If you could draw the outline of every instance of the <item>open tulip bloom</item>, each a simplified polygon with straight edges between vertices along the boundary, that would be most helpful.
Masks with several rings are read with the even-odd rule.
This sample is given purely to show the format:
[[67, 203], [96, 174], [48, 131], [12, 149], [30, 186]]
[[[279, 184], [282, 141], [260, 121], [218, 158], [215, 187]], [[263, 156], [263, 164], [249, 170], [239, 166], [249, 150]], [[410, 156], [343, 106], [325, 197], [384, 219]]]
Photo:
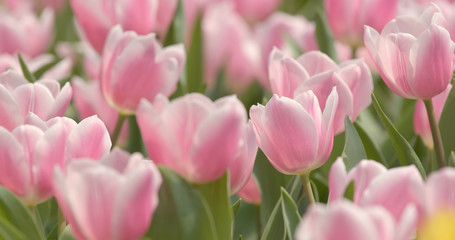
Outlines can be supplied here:
[[455, 57], [453, 0], [381, 0], [326, 0], [320, 1], [276, 0], [0, 0], [0, 239], [119, 240], [257, 240], [455, 240], [455, 90], [452, 86]]

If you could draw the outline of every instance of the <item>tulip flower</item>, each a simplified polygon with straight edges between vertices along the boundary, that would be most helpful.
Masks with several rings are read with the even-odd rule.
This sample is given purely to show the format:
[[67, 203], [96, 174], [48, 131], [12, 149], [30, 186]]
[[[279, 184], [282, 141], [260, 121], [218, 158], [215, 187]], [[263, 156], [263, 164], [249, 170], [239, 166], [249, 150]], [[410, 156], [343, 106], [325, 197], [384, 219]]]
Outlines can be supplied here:
[[63, 116], [71, 99], [72, 94], [72, 90], [69, 84], [65, 84], [63, 88], [60, 91], [60, 84], [54, 80], [41, 80], [34, 83], [29, 83], [24, 78], [24, 77], [13, 71], [10, 70], [1, 74], [0, 75], [0, 112], [2, 117], [0, 119], [0, 126], [2, 126], [9, 130], [13, 129], [17, 126], [23, 124], [25, 118], [29, 112], [32, 112], [42, 119], [47, 120], [54, 117]]
[[234, 6], [225, 2], [213, 5], [206, 10], [202, 23], [204, 42], [204, 63], [205, 77], [209, 88], [213, 88], [216, 83], [216, 78], [223, 64], [225, 66], [226, 82], [228, 86], [236, 92], [244, 91], [252, 82], [258, 74], [260, 61], [260, 52], [255, 40], [252, 32], [247, 24], [238, 14], [234, 12]]
[[90, 239], [94, 240], [113, 239], [123, 240], [132, 239], [139, 239], [148, 229], [154, 212], [158, 204], [158, 192], [162, 179], [158, 170], [152, 161], [146, 160], [138, 153], [132, 155], [119, 149], [114, 149], [111, 153], [103, 158], [99, 162], [83, 159], [70, 163], [64, 172], [58, 170], [54, 171], [54, 179], [56, 199], [74, 234], [79, 239]]
[[437, 213], [438, 211], [442, 211], [450, 209], [455, 209], [455, 187], [455, 169], [450, 167], [446, 167], [442, 169], [429, 175], [425, 187], [426, 205], [426, 214], [431, 215]]
[[[68, 58], [64, 58], [56, 64], [45, 72], [40, 78], [43, 79], [53, 79], [60, 80], [65, 78], [71, 74], [72, 69], [73, 65], [73, 61]], [[34, 72], [56, 60], [54, 56], [50, 54], [42, 54], [32, 58], [23, 55], [23, 59], [27, 66], [30, 71]], [[18, 57], [14, 55], [4, 54], [0, 56], [0, 72], [4, 72], [10, 69], [22, 74], [22, 69], [18, 60]]]
[[394, 18], [398, 9], [399, 0], [391, 0], [387, 1], [379, 0], [357, 0], [353, 1], [339, 0], [325, 0], [324, 4], [329, 24], [336, 39], [355, 48], [363, 45], [362, 40], [364, 29], [364, 25], [368, 25], [377, 30], [381, 31], [385, 24]]
[[5, 53], [9, 54], [22, 53], [22, 54], [30, 57], [34, 57], [45, 52], [53, 39], [53, 34], [54, 14], [52, 10], [48, 9], [43, 10], [39, 19], [31, 10], [15, 11], [9, 11], [0, 7], [0, 31], [2, 36], [0, 39], [0, 55]]
[[351, 60], [343, 62], [338, 65], [326, 55], [318, 51], [311, 51], [306, 53], [295, 59], [287, 56], [281, 51], [275, 48], [270, 55], [269, 66], [269, 78], [272, 91], [280, 96], [292, 97], [308, 90], [312, 90], [318, 98], [322, 108], [325, 108], [325, 103], [333, 87], [336, 86], [339, 98], [339, 102], [336, 113], [334, 123], [335, 135], [344, 131], [344, 121], [346, 114], [352, 122], [357, 118], [358, 114], [371, 103], [371, 99], [370, 95], [373, 90], [373, 83], [371, 74], [368, 67], [362, 59]]
[[331, 152], [333, 145], [333, 122], [335, 113], [338, 103], [338, 96], [337, 92], [334, 88], [328, 98], [325, 107], [322, 112], [318, 99], [311, 90], [301, 94], [292, 99], [285, 97], [279, 97], [275, 94], [265, 106], [259, 104], [250, 108], [250, 113], [251, 121], [253, 122], [258, 145], [265, 154], [273, 166], [282, 173], [301, 175], [319, 167], [327, 160]]
[[6, 129], [0, 126], [0, 155], [5, 156], [0, 159], [0, 185], [4, 186], [20, 197], [27, 205], [35, 205], [49, 199], [53, 196], [52, 183], [52, 174], [54, 167], [63, 169], [65, 164], [79, 157], [92, 157], [97, 159], [109, 152], [110, 146], [110, 139], [104, 124], [95, 116], [85, 119], [78, 124], [71, 119], [67, 118], [53, 118], [45, 123], [32, 113], [27, 116], [28, 125], [21, 125], [15, 128], [10, 132]]
[[265, 88], [270, 88], [270, 86], [267, 75], [268, 64], [269, 64], [268, 60], [271, 52], [275, 47], [281, 50], [291, 57], [294, 52], [292, 46], [287, 42], [291, 41], [304, 52], [308, 51], [317, 50], [318, 48], [315, 35], [315, 24], [307, 20], [301, 16], [294, 16], [283, 13], [275, 13], [263, 22], [258, 24], [255, 28], [256, 33], [256, 37], [260, 47], [262, 63], [261, 66], [262, 71], [259, 71], [260, 76], [259, 77], [260, 82]]
[[[170, 102], [162, 95], [157, 96], [153, 105], [146, 100], [142, 100], [136, 115], [139, 127], [146, 147], [150, 157], [157, 165], [164, 165], [174, 170], [190, 182], [197, 183], [206, 183], [221, 177], [231, 165], [232, 161], [246, 165], [251, 169], [252, 152], [250, 148], [250, 141], [244, 131], [247, 131], [247, 118], [244, 106], [235, 96], [228, 96], [213, 102], [204, 95], [194, 93], [185, 95]], [[240, 178], [243, 174], [235, 170]], [[247, 160], [235, 159], [240, 157]], [[246, 156], [239, 156], [246, 153]]]
[[244, 201], [253, 204], [260, 204], [261, 202], [261, 194], [256, 178], [252, 175], [242, 189], [238, 192], [238, 196]]
[[380, 34], [371, 27], [365, 27], [365, 33], [364, 37], [365, 45], [385, 83], [395, 93], [405, 98], [418, 99], [429, 99], [443, 92], [447, 87], [451, 79], [453, 70], [452, 63], [455, 44], [450, 38], [449, 32], [444, 28], [445, 20], [437, 6], [432, 4], [425, 10], [419, 18], [403, 17], [398, 17], [387, 24]]
[[107, 102], [123, 115], [129, 115], [134, 114], [141, 98], [144, 98], [152, 101], [156, 95], [160, 93], [166, 96], [170, 96], [176, 89], [178, 80], [182, 71], [185, 60], [185, 52], [182, 44], [162, 48], [156, 39], [154, 33], [144, 36], [137, 36], [137, 34], [130, 31], [124, 33], [120, 26], [116, 26], [110, 32], [106, 42], [102, 57], [100, 78], [103, 92]]
[[383, 208], [378, 206], [374, 207], [363, 208], [355, 205], [345, 200], [326, 205], [318, 204], [310, 207], [301, 221], [296, 230], [295, 236], [297, 240], [329, 240], [333, 239], [346, 240], [362, 240], [366, 239], [377, 240], [407, 240], [413, 238], [413, 218], [415, 218], [415, 214], [410, 207], [405, 217], [399, 221], [395, 221], [389, 213]]
[[401, 219], [407, 207], [411, 205], [415, 207], [419, 218], [422, 218], [424, 209], [424, 187], [422, 178], [415, 165], [394, 168], [387, 171], [379, 164], [371, 161], [363, 160], [346, 175], [343, 159], [339, 158], [332, 166], [329, 178], [330, 199], [335, 202], [343, 196], [346, 188], [352, 180], [354, 183], [354, 203], [364, 206], [381, 206], [388, 210], [397, 221]]
[[119, 23], [125, 30], [130, 30], [142, 35], [151, 33], [156, 22], [157, 6], [157, 0], [115, 0], [107, 2], [103, 0], [69, 0], [76, 19], [84, 38], [88, 41], [97, 52], [101, 53], [110, 29]]
[[235, 6], [235, 10], [249, 22], [254, 22], [259, 21], [264, 19], [275, 11], [280, 4], [281, 0], [225, 0], [217, 0], [220, 2], [231, 2]]
[[[422, 100], [417, 100], [414, 112], [414, 130], [416, 134], [420, 136], [424, 143], [429, 149], [433, 149], [434, 145], [431, 131], [427, 113], [424, 104]], [[446, 100], [450, 92], [452, 85], [449, 84], [446, 90], [434, 97], [432, 102], [435, 112], [436, 122], [439, 122], [440, 117]]]

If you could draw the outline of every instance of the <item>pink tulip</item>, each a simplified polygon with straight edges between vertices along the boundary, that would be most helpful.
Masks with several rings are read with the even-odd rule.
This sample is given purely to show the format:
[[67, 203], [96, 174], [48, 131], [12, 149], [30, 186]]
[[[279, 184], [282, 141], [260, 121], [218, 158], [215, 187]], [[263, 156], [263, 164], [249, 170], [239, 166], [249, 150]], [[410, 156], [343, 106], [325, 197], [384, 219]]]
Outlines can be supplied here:
[[[74, 77], [71, 82], [73, 89], [73, 98], [74, 104], [81, 118], [85, 118], [96, 114], [106, 125], [106, 127], [111, 134], [114, 132], [115, 126], [117, 121], [118, 115], [117, 111], [108, 104], [104, 98], [102, 94], [101, 89], [98, 82], [94, 81], [87, 82], [78, 77]], [[128, 137], [128, 124], [126, 121], [123, 125], [119, 138], [116, 145], [123, 146], [127, 143]]]
[[399, 221], [395, 221], [389, 213], [383, 208], [378, 206], [365, 208], [362, 208], [344, 200], [326, 206], [319, 204], [311, 206], [296, 229], [295, 237], [299, 240], [329, 240], [333, 239], [344, 240], [362, 240], [366, 239], [373, 240], [407, 240], [412, 238], [414, 233], [413, 224], [415, 216], [415, 212], [409, 209], [405, 217]]
[[243, 188], [238, 192], [238, 196], [244, 201], [248, 203], [255, 204], [259, 205], [261, 202], [261, 194], [256, 178], [252, 175], [247, 182]]
[[282, 0], [218, 0], [218, 2], [231, 2], [235, 6], [235, 10], [249, 22], [254, 22], [259, 21], [264, 19], [275, 11], [278, 7]]
[[34, 57], [45, 52], [53, 39], [53, 34], [54, 14], [52, 10], [48, 9], [43, 10], [39, 19], [31, 10], [10, 11], [0, 8], [0, 30], [1, 34], [0, 43], [0, 54], [9, 54], [22, 53], [22, 54], [30, 57]]
[[103, 0], [70, 0], [71, 6], [77, 20], [78, 25], [84, 38], [88, 41], [97, 52], [101, 53], [110, 29], [119, 23], [125, 30], [130, 30], [142, 35], [151, 33], [156, 23], [156, 17], [158, 4], [158, 0], [113, 0], [109, 1]]
[[332, 167], [329, 180], [331, 200], [335, 202], [343, 196], [346, 188], [352, 180], [354, 183], [354, 203], [364, 206], [381, 206], [388, 210], [397, 221], [402, 218], [406, 208], [411, 205], [415, 207], [419, 217], [422, 217], [424, 204], [423, 181], [417, 169], [414, 165], [394, 168], [386, 171], [381, 165], [372, 161], [363, 160], [346, 175], [343, 161], [340, 157]]
[[446, 167], [435, 172], [431, 174], [428, 178], [425, 186], [426, 208], [426, 213], [429, 215], [433, 214], [439, 211], [444, 211], [448, 209], [455, 209], [455, 169], [450, 167]]
[[[415, 108], [414, 117], [414, 130], [416, 134], [420, 136], [424, 143], [428, 148], [433, 149], [433, 140], [429, 122], [427, 113], [426, 109], [422, 100], [417, 100]], [[441, 93], [433, 98], [432, 102], [435, 113], [436, 120], [438, 123], [446, 100], [450, 92], [452, 85], [449, 84], [447, 88]]]
[[174, 18], [174, 17], [178, 2], [178, 0], [158, 0], [158, 7], [156, 25], [156, 32], [157, 32], [160, 39], [163, 40], [166, 35], [166, 34], [171, 23]]
[[311, 51], [304, 54], [296, 59], [290, 58], [278, 49], [274, 49], [270, 55], [269, 66], [269, 78], [272, 91], [280, 96], [292, 97], [308, 90], [312, 90], [318, 98], [322, 109], [325, 107], [325, 103], [333, 87], [336, 86], [339, 98], [339, 102], [335, 116], [334, 125], [335, 135], [344, 131], [344, 119], [346, 115], [353, 121], [357, 118], [358, 114], [371, 103], [371, 99], [370, 95], [373, 89], [373, 83], [371, 74], [367, 66], [362, 59], [346, 61], [338, 65], [326, 55], [318, 51]]
[[54, 118], [45, 123], [35, 115], [32, 113], [27, 116], [28, 125], [21, 125], [15, 128], [11, 132], [0, 126], [0, 155], [5, 156], [0, 159], [0, 184], [4, 186], [23, 199], [27, 205], [35, 205], [51, 198], [53, 194], [52, 187], [52, 172], [55, 167], [64, 168], [66, 163], [77, 157], [91, 157], [98, 158], [109, 152], [110, 146], [110, 139], [103, 123], [96, 117], [87, 118], [77, 125], [72, 119], [66, 118]]
[[99, 162], [83, 159], [73, 162], [68, 165], [65, 173], [58, 170], [54, 172], [55, 193], [58, 202], [75, 236], [79, 239], [89, 239], [93, 240], [114, 239], [118, 240], [139, 239], [148, 229], [154, 212], [158, 204], [158, 192], [162, 179], [158, 170], [152, 161], [146, 160], [138, 153], [132, 155], [119, 149], [114, 149], [110, 154], [103, 158]]
[[291, 41], [304, 52], [318, 49], [318, 47], [315, 36], [315, 24], [307, 20], [301, 16], [294, 16], [283, 13], [275, 13], [264, 21], [256, 26], [256, 37], [260, 47], [262, 63], [259, 80], [264, 87], [270, 88], [270, 86], [267, 75], [268, 61], [270, 54], [274, 47], [278, 48], [288, 55], [292, 56], [293, 52], [293, 48], [287, 42]]
[[380, 34], [375, 30], [370, 27], [365, 27], [365, 36], [364, 34], [365, 45], [374, 61], [379, 72], [385, 82], [390, 89], [397, 94], [405, 98], [420, 99], [429, 99], [443, 92], [447, 87], [451, 79], [452, 75], [453, 66], [452, 62], [455, 45], [450, 38], [449, 32], [444, 28], [445, 20], [442, 14], [436, 5], [432, 4], [425, 10], [419, 18], [403, 17], [399, 17], [393, 20], [386, 25]]
[[27, 8], [33, 9], [34, 7], [36, 10], [48, 7], [55, 9], [53, 10], [61, 10], [64, 6], [66, 1], [64, 0], [6, 0], [4, 1], [9, 8], [14, 10], [18, 9]]
[[296, 174], [301, 175], [319, 167], [327, 160], [331, 152], [333, 145], [333, 124], [335, 112], [338, 104], [338, 96], [337, 92], [334, 88], [328, 98], [322, 111], [317, 97], [310, 91], [298, 95], [293, 99], [285, 97], [279, 97], [275, 94], [265, 106], [259, 104], [250, 108], [250, 116], [255, 128], [256, 137], [258, 145], [262, 150], [275, 168], [282, 173], [287, 174]]
[[259, 69], [260, 59], [260, 53], [254, 39], [253, 34], [246, 22], [234, 11], [233, 5], [226, 2], [213, 5], [206, 10], [202, 24], [204, 41], [204, 61], [205, 77], [209, 88], [213, 88], [216, 83], [216, 79], [221, 68], [224, 64], [227, 83], [235, 92], [240, 92], [246, 89], [252, 82], [255, 78]]
[[63, 116], [71, 99], [72, 94], [72, 90], [69, 84], [66, 84], [60, 91], [60, 84], [54, 80], [41, 80], [34, 83], [29, 83], [20, 75], [12, 71], [8, 71], [0, 74], [0, 115], [2, 116], [0, 119], [0, 126], [2, 126], [9, 130], [13, 129], [17, 126], [24, 123], [25, 118], [29, 112], [32, 112], [42, 119], [45, 120], [58, 116]]
[[356, 0], [352, 1], [342, 0], [326, 0], [324, 4], [328, 19], [329, 24], [334, 34], [335, 38], [353, 47], [363, 46], [362, 41], [364, 29], [364, 25], [370, 26], [379, 31], [383, 28], [385, 24], [394, 18], [398, 9], [399, 0], [391, 0], [387, 1], [379, 0]]
[[[212, 181], [222, 176], [231, 165], [232, 161], [238, 162], [240, 154], [246, 154], [242, 164], [249, 165], [250, 157], [250, 140], [245, 138], [247, 118], [244, 106], [235, 96], [225, 97], [213, 102], [204, 95], [193, 93], [176, 99], [170, 102], [162, 95], [157, 96], [153, 105], [146, 100], [142, 100], [137, 112], [137, 118], [144, 142], [150, 157], [156, 164], [167, 166], [180, 174], [190, 182], [199, 183], [204, 183]], [[238, 172], [239, 177], [244, 174]]]
[[247, 183], [252, 177], [252, 173], [253, 169], [258, 148], [253, 128], [253, 124], [249, 121], [244, 130], [244, 134], [243, 138], [240, 143], [238, 156], [230, 161], [229, 167], [230, 180], [230, 184], [231, 194], [234, 194], [240, 191]]
[[101, 62], [101, 84], [104, 95], [108, 103], [115, 108], [121, 113], [127, 115], [134, 114], [141, 98], [145, 98], [152, 101], [156, 95], [160, 93], [166, 96], [170, 96], [175, 90], [186, 58], [184, 48], [182, 44], [162, 48], [156, 39], [154, 34], [150, 34], [145, 36], [138, 36], [133, 32], [123, 32], [120, 26], [116, 26], [111, 31], [107, 39]]

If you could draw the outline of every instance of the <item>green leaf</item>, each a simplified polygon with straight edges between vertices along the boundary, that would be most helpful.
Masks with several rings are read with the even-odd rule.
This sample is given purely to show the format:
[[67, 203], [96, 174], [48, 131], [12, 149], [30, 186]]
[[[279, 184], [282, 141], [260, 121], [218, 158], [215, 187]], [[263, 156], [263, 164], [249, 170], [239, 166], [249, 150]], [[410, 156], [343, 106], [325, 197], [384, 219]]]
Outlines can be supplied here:
[[61, 235], [60, 235], [58, 239], [61, 240], [76, 240], [76, 238], [75, 238], [69, 225], [67, 226], [66, 226]]
[[178, 4], [174, 14], [173, 20], [169, 28], [164, 41], [164, 46], [185, 42], [185, 16], [184, 5], [182, 0], [178, 0]]
[[202, 24], [202, 16], [203, 15], [199, 14], [194, 26], [192, 33], [191, 43], [189, 47], [187, 59], [186, 64], [186, 72], [187, 88], [188, 92], [197, 92], [202, 89], [203, 77], [204, 77], [203, 72], [204, 61], [203, 60], [203, 49]]
[[344, 194], [344, 198], [349, 200], [353, 201], [354, 197], [355, 184], [352, 180], [346, 188]]
[[26, 79], [31, 83], [35, 82], [36, 80], [36, 79], [32, 73], [31, 73], [23, 59], [21, 55], [22, 54], [18, 54], [18, 57], [23, 74]]
[[130, 115], [132, 116], [128, 116], [127, 121], [128, 119], [128, 142], [127, 149], [129, 153], [139, 152], [145, 155], [145, 147], [143, 142], [141, 133], [137, 123], [137, 120], [135, 115]]
[[362, 141], [367, 157], [367, 159], [370, 159], [375, 160], [381, 162], [384, 166], [388, 167], [390, 165], [389, 164], [380, 150], [380, 149], [373, 140], [370, 136], [367, 131], [362, 125], [356, 123], [355, 121], [354, 125]]
[[267, 223], [272, 213], [273, 212], [278, 200], [281, 196], [280, 187], [286, 186], [291, 178], [291, 176], [285, 175], [278, 172], [270, 163], [266, 157], [261, 150], [258, 150], [254, 168], [254, 173], [257, 179], [261, 194], [261, 221], [263, 228]]
[[199, 190], [206, 201], [211, 211], [213, 218], [215, 222], [216, 231], [219, 240], [228, 240], [232, 239], [232, 222], [233, 216], [230, 204], [229, 191], [229, 177], [228, 173], [227, 173], [217, 180], [206, 184], [199, 185]]
[[18, 198], [12, 193], [4, 187], [0, 186], [0, 216], [8, 220], [11, 225], [13, 226], [24, 235], [26, 239], [37, 239], [44, 240], [44, 236], [40, 232], [32, 216], [28, 210]]
[[374, 94], [372, 92], [372, 99], [373, 105], [375, 109], [386, 129], [390, 137], [392, 142], [395, 149], [401, 165], [403, 166], [413, 164], [417, 167], [423, 178], [426, 179], [426, 174], [420, 160], [411, 146], [401, 134], [397, 131], [395, 127], [389, 119], [384, 113], [381, 108]]
[[36, 79], [40, 79], [44, 74], [45, 73], [52, 68], [58, 64], [62, 59], [58, 58], [56, 58], [56, 59], [45, 65], [41, 67], [32, 74]]
[[23, 233], [22, 233], [14, 226], [4, 217], [0, 215], [0, 239], [9, 240], [26, 240], [26, 239]]
[[54, 197], [52, 199], [40, 204], [36, 207], [36, 211], [39, 212], [40, 218], [41, 216], [41, 221], [44, 227], [44, 231], [46, 236], [47, 236], [47, 239], [57, 239], [58, 227], [57, 228], [58, 220], [58, 205]]
[[348, 171], [358, 164], [362, 160], [367, 158], [367, 156], [362, 142], [360, 137], [355, 128], [347, 115], [345, 118], [345, 146], [342, 155], [344, 161], [346, 166], [346, 170]]
[[282, 201], [281, 202], [282, 212], [284, 220], [286, 232], [289, 239], [292, 240], [294, 235], [295, 229], [300, 221], [300, 215], [298, 211], [297, 206], [292, 197], [288, 194], [284, 188], [281, 188], [281, 197]]
[[195, 239], [206, 240], [218, 239], [216, 234], [215, 223], [211, 215], [210, 210], [208, 205], [199, 192], [176, 173], [165, 167], [161, 166], [159, 168], [163, 178], [163, 182], [159, 192], [159, 204], [154, 214], [152, 222], [147, 237], [154, 239]]
[[240, 198], [232, 205], [232, 210], [234, 218], [235, 217], [239, 210], [241, 205], [242, 199]]
[[455, 117], [455, 87], [453, 87], [450, 92], [445, 103], [439, 122], [439, 127], [443, 144], [445, 156], [449, 156], [450, 152], [455, 150], [455, 128], [453, 124]]
[[261, 228], [260, 217], [260, 206], [243, 202], [240, 206], [239, 210], [235, 217], [234, 224], [234, 239], [238, 239], [241, 235], [243, 240], [257, 240], [262, 232]]
[[286, 235], [284, 227], [283, 223], [282, 225], [283, 219], [283, 213], [281, 210], [281, 204], [282, 200], [280, 197], [274, 208], [266, 225], [262, 234], [261, 240], [277, 240], [284, 239]]
[[320, 51], [326, 54], [336, 62], [338, 62], [338, 60], [332, 33], [329, 24], [328, 26], [327, 18], [323, 10], [319, 8], [316, 11], [316, 17], [315, 21], [316, 25], [316, 29], [315, 32], [317, 41]]

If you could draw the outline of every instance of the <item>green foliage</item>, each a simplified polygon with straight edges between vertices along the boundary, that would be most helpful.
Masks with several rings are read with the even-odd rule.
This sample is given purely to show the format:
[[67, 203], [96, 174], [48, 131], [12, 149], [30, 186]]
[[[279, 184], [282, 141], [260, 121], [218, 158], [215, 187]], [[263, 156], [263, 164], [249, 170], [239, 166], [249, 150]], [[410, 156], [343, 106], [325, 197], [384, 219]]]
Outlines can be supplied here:
[[348, 171], [358, 164], [362, 160], [368, 158], [366, 153], [361, 139], [355, 128], [347, 115], [345, 118], [345, 146], [342, 155], [344, 161], [346, 166], [346, 170]]

